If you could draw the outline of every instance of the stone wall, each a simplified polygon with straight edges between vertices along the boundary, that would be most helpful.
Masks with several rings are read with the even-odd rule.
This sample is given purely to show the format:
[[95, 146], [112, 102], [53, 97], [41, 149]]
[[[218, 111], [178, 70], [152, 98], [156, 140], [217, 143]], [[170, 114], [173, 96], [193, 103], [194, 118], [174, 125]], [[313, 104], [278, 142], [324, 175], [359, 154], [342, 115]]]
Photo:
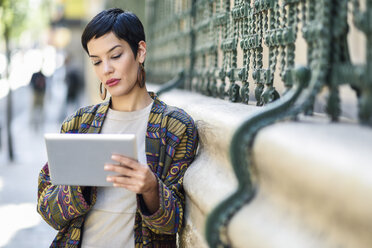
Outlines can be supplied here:
[[[233, 247], [276, 248], [301, 247], [328, 247], [363, 248], [372, 246], [372, 180], [372, 158], [369, 154], [372, 149], [372, 130], [368, 127], [361, 126], [351, 122], [339, 123], [331, 123], [325, 116], [316, 115], [312, 117], [300, 116], [298, 121], [286, 121], [264, 128], [258, 133], [253, 147], [254, 163], [253, 175], [257, 193], [255, 197], [234, 215], [228, 226], [228, 237]], [[207, 216], [216, 205], [235, 190], [237, 183], [229, 158], [229, 146], [233, 133], [243, 121], [259, 111], [259, 107], [229, 103], [197, 94], [178, 90], [162, 94], [161, 99], [168, 103], [185, 109], [196, 121], [200, 137], [200, 148], [196, 159], [185, 175], [184, 186], [187, 194], [186, 225], [181, 237], [181, 247], [208, 247], [205, 238], [205, 224]]]

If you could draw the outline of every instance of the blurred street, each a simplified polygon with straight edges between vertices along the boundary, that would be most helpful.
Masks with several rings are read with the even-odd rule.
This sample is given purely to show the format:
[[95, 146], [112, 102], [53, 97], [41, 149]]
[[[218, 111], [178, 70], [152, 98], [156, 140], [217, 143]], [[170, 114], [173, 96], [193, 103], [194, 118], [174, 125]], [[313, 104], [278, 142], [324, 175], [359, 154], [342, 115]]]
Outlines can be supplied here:
[[63, 113], [60, 108], [64, 105], [65, 89], [62, 81], [55, 77], [53, 81], [53, 87], [48, 87], [45, 97], [44, 119], [43, 126], [38, 129], [33, 128], [30, 124], [30, 116], [32, 105], [32, 90], [30, 86], [25, 86], [13, 91], [13, 111], [14, 115], [12, 125], [12, 129], [14, 146], [15, 162], [9, 163], [7, 156], [7, 151], [5, 123], [5, 118], [6, 98], [0, 98], [0, 115], [1, 135], [0, 162], [0, 247], [18, 248], [21, 247], [48, 247], [56, 234], [55, 230], [48, 226], [36, 211], [37, 197], [37, 184], [38, 174], [41, 168], [47, 160], [43, 134], [47, 132], [59, 132], [59, 127]]
[[[96, 83], [87, 84], [86, 82], [97, 82], [92, 67], [86, 67], [86, 54], [81, 45], [81, 36], [87, 20], [104, 8], [117, 7], [122, 7], [135, 13], [145, 21], [145, 1], [108, 1], [104, 0], [92, 1], [75, 0], [71, 1], [43, 0], [6, 0], [0, 2], [0, 156], [0, 248], [5, 247], [13, 248], [26, 247], [48, 247], [57, 233], [41, 217], [36, 211], [37, 199], [38, 173], [47, 160], [46, 151], [43, 134], [59, 132], [60, 125], [67, 114], [71, 114], [80, 106], [86, 105], [89, 97], [90, 104], [100, 101]], [[13, 145], [14, 161], [9, 161], [7, 137], [9, 133], [6, 126], [8, 118], [7, 111], [7, 97], [10, 91], [12, 96], [11, 106], [12, 110], [11, 125], [11, 130]]]

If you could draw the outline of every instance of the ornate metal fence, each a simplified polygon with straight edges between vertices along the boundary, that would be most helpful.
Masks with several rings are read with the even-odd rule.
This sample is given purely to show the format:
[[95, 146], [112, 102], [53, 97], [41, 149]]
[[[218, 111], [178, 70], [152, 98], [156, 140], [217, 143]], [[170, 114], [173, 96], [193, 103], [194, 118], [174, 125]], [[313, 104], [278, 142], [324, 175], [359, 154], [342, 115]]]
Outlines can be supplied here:
[[[164, 0], [151, 2], [148, 35], [150, 56], [147, 62], [149, 70], [149, 79], [155, 82], [164, 82], [169, 80], [181, 71], [185, 72], [185, 80], [184, 84], [186, 89], [200, 92], [206, 95], [222, 98], [227, 98], [231, 101], [247, 103], [254, 102], [258, 105], [263, 105], [273, 101], [286, 93], [293, 85], [291, 74], [295, 66], [296, 42], [299, 38], [306, 41], [307, 66], [318, 79], [318, 85], [315, 90], [314, 97], [322, 87], [329, 87], [327, 112], [333, 120], [337, 120], [340, 113], [339, 96], [339, 85], [350, 84], [357, 92], [359, 99], [359, 115], [361, 122], [371, 124], [372, 94], [372, 61], [371, 38], [372, 30], [370, 0], [361, 1], [365, 7], [362, 11], [358, 0], [201, 0]], [[352, 65], [349, 56], [347, 38], [349, 27], [347, 20], [348, 14], [352, 16], [352, 24], [366, 35], [366, 65]], [[277, 88], [284, 89], [279, 95]], [[253, 92], [248, 92], [254, 84]], [[311, 112], [311, 105], [307, 111]]]
[[[252, 163], [251, 150], [255, 135], [261, 128], [284, 118], [292, 118], [301, 113], [312, 114], [316, 97], [325, 86], [329, 89], [326, 111], [332, 121], [337, 121], [340, 115], [340, 97], [339, 90], [342, 85], [348, 85], [355, 90], [358, 100], [359, 122], [372, 126], [372, 0], [190, 0], [164, 0], [151, 2], [151, 16], [149, 26], [149, 56], [148, 63], [150, 81], [167, 81], [177, 75], [180, 71], [184, 72], [184, 88], [211, 96], [247, 104], [254, 103], [267, 106], [246, 120], [238, 129], [234, 135], [230, 150], [231, 160], [238, 183], [237, 190], [213, 210], [208, 219], [206, 232], [208, 242], [211, 247], [228, 247], [229, 243], [226, 234], [226, 226], [232, 215], [245, 203], [254, 197], [255, 192], [249, 171]], [[365, 35], [366, 56], [364, 64], [353, 64], [350, 58], [347, 39], [348, 32], [351, 24]], [[305, 44], [306, 63], [300, 69], [295, 65], [296, 47], [298, 39], [303, 39]], [[278, 88], [283, 89], [279, 94]], [[253, 85], [253, 92], [249, 92]]]

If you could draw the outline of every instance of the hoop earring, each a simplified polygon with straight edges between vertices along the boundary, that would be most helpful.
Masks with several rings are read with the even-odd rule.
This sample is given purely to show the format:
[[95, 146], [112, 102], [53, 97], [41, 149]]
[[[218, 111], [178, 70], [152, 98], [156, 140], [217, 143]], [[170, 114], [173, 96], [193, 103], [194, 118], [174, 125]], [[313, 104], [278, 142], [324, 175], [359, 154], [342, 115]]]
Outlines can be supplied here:
[[145, 85], [146, 77], [146, 73], [144, 67], [142, 63], [140, 63], [138, 68], [137, 77], [137, 83], [139, 84], [140, 88], [143, 88]]
[[107, 93], [107, 89], [104, 87], [103, 86], [104, 90], [102, 93], [102, 87], [103, 85], [101, 81], [100, 86], [100, 92], [99, 93], [102, 100], [105, 100], [106, 98]]

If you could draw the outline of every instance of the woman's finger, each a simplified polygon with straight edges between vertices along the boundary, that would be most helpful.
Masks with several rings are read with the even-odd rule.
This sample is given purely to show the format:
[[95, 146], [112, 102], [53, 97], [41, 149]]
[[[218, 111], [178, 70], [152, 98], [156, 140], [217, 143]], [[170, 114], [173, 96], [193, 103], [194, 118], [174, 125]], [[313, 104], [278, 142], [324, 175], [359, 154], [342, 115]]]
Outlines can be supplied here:
[[121, 184], [127, 185], [131, 185], [135, 184], [135, 181], [129, 177], [123, 176], [107, 176], [106, 180], [109, 182]]
[[129, 177], [133, 177], [135, 176], [135, 172], [134, 170], [130, 168], [125, 165], [121, 165], [105, 164], [104, 169], [104, 170], [109, 171], [117, 172], [118, 174]]
[[124, 188], [133, 192], [138, 193], [142, 193], [144, 188], [144, 183], [139, 181], [128, 178], [117, 176], [110, 176], [112, 177], [108, 177], [108, 181], [113, 183], [113, 186], [116, 187]]
[[113, 155], [112, 155], [111, 159], [119, 163], [127, 166], [134, 169], [135, 168], [137, 168], [140, 164], [135, 160], [121, 155], [115, 154]]

